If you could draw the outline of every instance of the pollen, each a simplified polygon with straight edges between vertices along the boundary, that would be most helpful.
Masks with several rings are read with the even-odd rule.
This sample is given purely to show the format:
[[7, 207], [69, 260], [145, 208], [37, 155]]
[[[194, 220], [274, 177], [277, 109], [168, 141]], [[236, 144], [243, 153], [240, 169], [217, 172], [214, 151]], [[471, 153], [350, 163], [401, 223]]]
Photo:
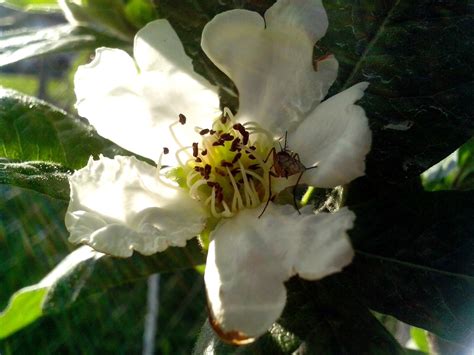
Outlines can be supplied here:
[[271, 162], [264, 162], [265, 157], [272, 146], [273, 141], [271, 135], [259, 127], [256, 123], [246, 124], [236, 123], [231, 111], [226, 108], [221, 116], [215, 119], [211, 127], [196, 128], [196, 137], [189, 147], [189, 159], [181, 163], [186, 182], [185, 186], [192, 198], [199, 200], [205, 205], [211, 215], [216, 218], [231, 217], [240, 210], [250, 208], [255, 208], [268, 200], [270, 192], [270, 178]]

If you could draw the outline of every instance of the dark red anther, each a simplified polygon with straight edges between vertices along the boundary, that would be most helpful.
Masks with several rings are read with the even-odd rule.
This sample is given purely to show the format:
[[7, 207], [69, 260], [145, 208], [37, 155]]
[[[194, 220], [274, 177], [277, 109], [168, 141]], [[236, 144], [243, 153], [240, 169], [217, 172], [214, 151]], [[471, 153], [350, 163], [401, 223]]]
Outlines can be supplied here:
[[211, 129], [209, 133], [212, 135], [213, 135], [217, 132], [215, 130]]
[[196, 172], [200, 172], [201, 168], [202, 167], [195, 166], [194, 169]]
[[227, 122], [227, 117], [224, 115], [222, 115], [220, 119], [222, 124], [226, 124]]
[[232, 161], [232, 164], [236, 163], [240, 158], [242, 155], [240, 152], [238, 153], [234, 156], [234, 157]]
[[192, 143], [193, 155], [193, 157], [197, 157], [198, 155], [198, 143], [194, 142], [196, 143]]
[[179, 121], [183, 126], [186, 122], [186, 118], [187, 119], [185, 115], [181, 113], [177, 116], [179, 117]]
[[242, 135], [243, 137], [243, 145], [247, 145], [249, 141], [249, 134], [248, 132], [244, 132], [246, 133]]
[[208, 181], [207, 184], [209, 187], [214, 187], [220, 185], [216, 182]]
[[206, 164], [204, 168], [204, 177], [206, 180], [210, 178], [209, 177], [211, 172], [212, 167], [210, 166], [212, 165]]
[[203, 161], [202, 160], [200, 157], [197, 157], [195, 160], [195, 162], [199, 163]]
[[201, 155], [205, 156], [206, 154], [207, 156], [207, 149], [203, 149], [205, 150], [201, 151]]
[[169, 149], [166, 147], [164, 147], [163, 150], [163, 152], [165, 155], [169, 153]]
[[224, 160], [221, 161], [221, 166], [226, 167], [233, 167], [233, 163], [228, 162]]
[[225, 177], [226, 175], [227, 177], [227, 173], [219, 168], [217, 167], [214, 168], [214, 169], [216, 172], [217, 173], [220, 175]]
[[234, 152], [238, 150], [240, 151], [240, 138], [236, 137], [238, 138], [235, 138], [232, 142], [230, 149], [231, 152]]
[[255, 170], [259, 168], [259, 165], [257, 164], [253, 164], [249, 166], [248, 169], [253, 170]]
[[233, 129], [237, 130], [242, 136], [246, 134], [247, 132], [245, 128], [242, 124], [238, 123], [233, 125]]
[[219, 140], [213, 143], [212, 145], [215, 146], [224, 146], [225, 142], [223, 140], [219, 139]]
[[210, 130], [208, 129], [202, 129], [199, 133], [200, 135], [204, 135], [208, 133], [209, 133]]
[[227, 141], [232, 141], [234, 139], [234, 135], [233, 137], [232, 135], [228, 133], [225, 133], [220, 136], [222, 140]]
[[254, 160], [256, 159], [255, 156], [254, 156], [251, 154], [249, 154], [248, 157], [249, 159]]
[[256, 149], [256, 147], [254, 146], [250, 146], [249, 149], [253, 151], [257, 150]]

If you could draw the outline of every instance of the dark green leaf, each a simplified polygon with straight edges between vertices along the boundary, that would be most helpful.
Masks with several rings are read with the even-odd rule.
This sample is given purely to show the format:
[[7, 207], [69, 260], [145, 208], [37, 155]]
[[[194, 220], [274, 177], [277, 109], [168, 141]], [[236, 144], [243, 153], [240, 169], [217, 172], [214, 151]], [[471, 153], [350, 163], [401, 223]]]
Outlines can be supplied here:
[[276, 355], [291, 354], [297, 349], [301, 342], [295, 335], [287, 331], [280, 324], [274, 324], [270, 331], [252, 344], [238, 347], [227, 344], [221, 341], [212, 328], [207, 319], [202, 327], [198, 338], [194, 348], [193, 355], [200, 355], [204, 354], [208, 351], [216, 355], [240, 355], [251, 354], [255, 355], [262, 354], [271, 354]]
[[368, 160], [368, 175], [384, 180], [397, 181], [417, 175], [452, 152], [474, 134], [473, 77], [474, 58], [471, 54], [474, 49], [474, 4], [471, 0], [449, 1], [424, 0], [420, 1], [402, 0], [352, 1], [344, 0], [328, 1], [324, 2], [329, 16], [329, 31], [318, 45], [318, 55], [333, 53], [340, 62], [340, 71], [337, 83], [332, 88], [332, 94], [361, 81], [367, 81], [371, 83], [368, 93], [361, 102], [369, 117], [374, 134], [373, 148]]
[[[149, 257], [136, 255], [128, 259], [117, 259], [94, 251], [87, 246], [81, 247], [70, 254], [43, 279], [39, 283], [20, 290], [11, 297], [10, 304], [0, 315], [0, 339], [6, 337], [28, 325], [40, 317], [45, 315], [63, 312], [78, 299], [79, 295], [84, 296], [102, 292], [108, 289], [125, 284], [158, 272], [163, 272], [180, 269], [189, 268], [205, 262], [205, 258], [196, 240], [189, 242], [186, 248], [170, 248], [166, 251]], [[20, 315], [28, 311], [29, 317], [25, 318]]]
[[68, 175], [73, 172], [64, 168], [60, 165], [51, 163], [34, 161], [30, 162], [13, 162], [0, 158], [0, 184], [7, 184], [30, 189], [50, 196], [59, 199], [69, 201], [69, 190]]
[[42, 29], [23, 29], [19, 31], [15, 31], [3, 33], [0, 42], [0, 66], [10, 64], [25, 59], [47, 54], [70, 51], [87, 50], [93, 50], [98, 47], [103, 46], [117, 47], [124, 46], [124, 42], [93, 30], [82, 27], [77, 27], [68, 24], [50, 27]]
[[405, 322], [427, 330], [449, 340], [469, 345], [474, 343], [474, 207], [474, 192], [430, 192], [396, 191], [392, 193], [387, 192], [370, 202], [351, 207], [357, 214], [356, 226], [350, 233], [357, 256], [351, 265], [340, 276], [346, 284], [350, 284], [363, 302], [370, 308], [382, 313], [390, 314]]
[[252, 344], [238, 348], [222, 343], [214, 333], [207, 322], [203, 327], [194, 351], [195, 355], [202, 354], [206, 350], [212, 349], [214, 354], [321, 354], [403, 354], [402, 348], [390, 334], [364, 306], [358, 303], [349, 290], [341, 286], [335, 278], [327, 278], [318, 282], [308, 282], [293, 278], [287, 283], [288, 293], [287, 305], [279, 323], [273, 326], [268, 333]]
[[46, 161], [58, 163], [69, 168], [80, 168], [84, 166], [91, 155], [96, 156], [100, 154], [111, 157], [115, 155], [131, 155], [131, 153], [122, 149], [109, 141], [99, 136], [90, 125], [44, 102], [28, 96], [23, 95], [13, 91], [0, 89], [0, 156], [10, 159], [25, 161]]
[[196, 239], [190, 240], [185, 248], [180, 248], [176, 247], [170, 248], [163, 252], [146, 257], [136, 253], [131, 258], [121, 259], [105, 255], [95, 259], [89, 259], [72, 272], [58, 279], [48, 294], [47, 300], [44, 305], [45, 313], [50, 313], [61, 312], [66, 307], [73, 303], [81, 292], [85, 295], [97, 293], [113, 287], [119, 286], [150, 275], [156, 273], [188, 268], [205, 263], [205, 257]]

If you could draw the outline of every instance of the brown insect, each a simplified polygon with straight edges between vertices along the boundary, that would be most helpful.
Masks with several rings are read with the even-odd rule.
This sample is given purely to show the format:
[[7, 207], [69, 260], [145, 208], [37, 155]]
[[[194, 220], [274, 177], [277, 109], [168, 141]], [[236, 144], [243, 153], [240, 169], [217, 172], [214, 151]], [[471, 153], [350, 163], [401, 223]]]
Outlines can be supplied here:
[[306, 168], [303, 163], [302, 163], [298, 154], [292, 151], [287, 148], [287, 131], [285, 134], [285, 140], [284, 147], [280, 147], [280, 151], [277, 152], [274, 147], [270, 150], [264, 162], [266, 163], [271, 155], [273, 159], [273, 164], [270, 169], [269, 178], [269, 197], [262, 212], [258, 217], [259, 219], [263, 214], [272, 198], [271, 187], [271, 177], [283, 177], [287, 179], [295, 174], [299, 174], [298, 178], [293, 189], [293, 199], [294, 205], [299, 214], [301, 214], [297, 205], [295, 190], [301, 179], [305, 171], [318, 167], [316, 166]]

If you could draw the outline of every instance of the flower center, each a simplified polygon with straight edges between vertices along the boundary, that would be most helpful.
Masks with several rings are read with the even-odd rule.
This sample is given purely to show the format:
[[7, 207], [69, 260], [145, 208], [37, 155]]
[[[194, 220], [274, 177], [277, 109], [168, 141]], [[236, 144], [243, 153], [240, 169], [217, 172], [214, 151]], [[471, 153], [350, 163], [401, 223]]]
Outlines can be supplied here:
[[[180, 185], [188, 190], [192, 198], [202, 201], [213, 217], [230, 217], [240, 210], [248, 208], [255, 208], [259, 206], [270, 198], [270, 172], [272, 164], [267, 157], [272, 147], [273, 140], [271, 134], [260, 127], [257, 123], [249, 122], [244, 124], [236, 123], [230, 110], [226, 108], [222, 116], [213, 122], [212, 127], [206, 128], [196, 128], [196, 140], [191, 146], [182, 148], [177, 154], [178, 158], [184, 150], [189, 155], [186, 161], [180, 161], [179, 174], [182, 178]], [[180, 123], [185, 124], [185, 117], [180, 114]]]

